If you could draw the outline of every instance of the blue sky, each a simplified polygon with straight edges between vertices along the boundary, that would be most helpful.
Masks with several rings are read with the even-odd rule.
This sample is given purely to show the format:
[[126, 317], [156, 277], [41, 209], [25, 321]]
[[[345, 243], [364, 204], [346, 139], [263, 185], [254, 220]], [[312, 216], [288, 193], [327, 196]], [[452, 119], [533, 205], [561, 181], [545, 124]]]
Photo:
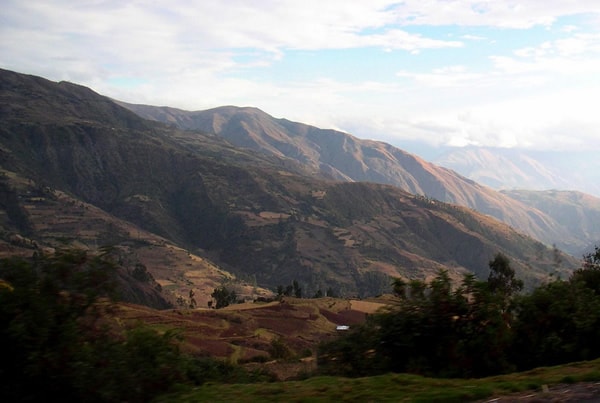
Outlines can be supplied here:
[[256, 106], [270, 114], [322, 127], [344, 130], [362, 138], [380, 139], [396, 145], [416, 139], [434, 145], [517, 147], [537, 149], [570, 150], [600, 148], [600, 2], [596, 0], [493, 0], [408, 0], [404, 1], [296, 0], [107, 1], [3, 0], [0, 15], [0, 68], [83, 84], [101, 93], [124, 101], [199, 110], [223, 105]]

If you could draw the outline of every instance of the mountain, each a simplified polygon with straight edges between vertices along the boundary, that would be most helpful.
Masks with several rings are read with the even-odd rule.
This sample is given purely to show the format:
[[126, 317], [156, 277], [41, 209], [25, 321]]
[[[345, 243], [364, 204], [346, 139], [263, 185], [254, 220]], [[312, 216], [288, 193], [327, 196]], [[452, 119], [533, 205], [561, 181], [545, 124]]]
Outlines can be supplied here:
[[593, 240], [579, 238], [571, 234], [568, 229], [543, 212], [537, 209], [464, 177], [449, 169], [432, 164], [416, 156], [382, 142], [359, 139], [349, 134], [333, 130], [326, 130], [284, 119], [277, 119], [255, 108], [222, 107], [208, 110], [191, 112], [173, 108], [126, 104], [121, 104], [143, 117], [168, 123], [184, 129], [214, 133], [232, 144], [260, 152], [265, 155], [286, 157], [309, 167], [314, 172], [324, 177], [348, 181], [364, 181], [394, 185], [408, 192], [442, 201], [469, 207], [498, 219], [525, 233], [550, 245], [555, 244], [571, 253], [577, 252]]
[[452, 169], [478, 182], [497, 189], [516, 188], [538, 190], [552, 188], [563, 188], [568, 186], [568, 181], [561, 177], [560, 173], [548, 168], [538, 161], [524, 153], [508, 149], [495, 149], [468, 147], [448, 152], [436, 159], [435, 163]]
[[600, 245], [600, 198], [595, 197], [581, 192], [573, 191], [566, 191], [550, 190], [542, 191], [520, 190], [506, 190], [501, 192], [511, 197], [536, 208], [550, 216], [557, 222], [567, 228], [572, 235], [582, 240], [592, 240], [586, 247], [581, 249], [576, 255], [579, 256], [592, 252], [595, 245]]
[[[307, 173], [311, 170], [289, 158], [236, 147], [215, 134], [182, 130], [144, 119], [87, 88], [70, 83], [55, 83], [44, 79], [2, 70], [0, 74], [0, 165], [2, 182], [0, 248], [6, 255], [72, 246], [94, 250], [108, 245], [117, 250], [119, 263], [133, 276], [141, 277], [171, 302], [187, 304], [189, 289], [197, 289], [196, 300], [207, 301], [212, 288], [222, 283], [240, 290], [240, 294], [248, 298], [267, 293], [261, 286], [272, 288], [298, 281], [307, 296], [331, 286], [339, 295], [372, 295], [389, 290], [390, 277], [426, 278], [445, 268], [455, 278], [469, 271], [485, 278], [489, 261], [498, 251], [508, 256], [518, 273], [529, 285], [544, 279], [553, 272], [567, 272], [578, 264], [574, 259], [476, 211], [412, 194], [390, 185], [341, 181], [329, 179]], [[371, 152], [357, 142], [355, 152]], [[378, 143], [381, 152], [397, 152]], [[345, 141], [349, 151], [353, 144], [340, 137], [333, 141]]]
[[471, 179], [496, 189], [565, 190], [579, 190], [600, 197], [600, 161], [597, 157], [597, 152], [591, 151], [533, 151], [529, 150], [476, 147], [465, 147], [448, 150], [433, 160], [437, 164], [454, 170]]

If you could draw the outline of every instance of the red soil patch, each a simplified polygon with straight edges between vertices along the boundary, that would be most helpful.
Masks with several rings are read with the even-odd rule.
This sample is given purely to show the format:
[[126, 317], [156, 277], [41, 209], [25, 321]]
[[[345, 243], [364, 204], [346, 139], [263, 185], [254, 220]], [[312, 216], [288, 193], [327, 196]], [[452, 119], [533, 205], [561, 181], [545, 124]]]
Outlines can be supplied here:
[[230, 356], [234, 350], [227, 342], [220, 340], [214, 340], [203, 338], [195, 338], [197, 337], [186, 335], [186, 347], [183, 349], [194, 354], [207, 355], [214, 357], [221, 357], [225, 358]]
[[364, 312], [360, 312], [355, 310], [346, 310], [335, 313], [324, 309], [320, 309], [320, 313], [328, 320], [333, 323], [337, 325], [355, 325], [360, 324], [365, 322], [367, 316]]

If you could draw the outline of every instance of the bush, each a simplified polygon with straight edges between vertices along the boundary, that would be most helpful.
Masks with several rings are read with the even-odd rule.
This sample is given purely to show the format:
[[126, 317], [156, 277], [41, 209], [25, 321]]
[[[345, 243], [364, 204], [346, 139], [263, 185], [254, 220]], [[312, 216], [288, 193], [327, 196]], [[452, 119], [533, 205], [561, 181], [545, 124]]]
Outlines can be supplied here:
[[270, 346], [269, 353], [273, 359], [291, 359], [294, 355], [293, 351], [289, 347], [281, 337], [272, 340]]
[[72, 401], [146, 401], [157, 394], [165, 392], [178, 382], [187, 382], [189, 377], [186, 358], [180, 354], [175, 333], [167, 332], [162, 335], [147, 327], [139, 326], [127, 330], [119, 326], [112, 315], [112, 305], [107, 298], [114, 291], [116, 267], [106, 255], [90, 256], [81, 250], [58, 251], [52, 256], [29, 259], [0, 259], [0, 277], [7, 286], [0, 288], [0, 376], [0, 395], [10, 401], [44, 401], [54, 399]]

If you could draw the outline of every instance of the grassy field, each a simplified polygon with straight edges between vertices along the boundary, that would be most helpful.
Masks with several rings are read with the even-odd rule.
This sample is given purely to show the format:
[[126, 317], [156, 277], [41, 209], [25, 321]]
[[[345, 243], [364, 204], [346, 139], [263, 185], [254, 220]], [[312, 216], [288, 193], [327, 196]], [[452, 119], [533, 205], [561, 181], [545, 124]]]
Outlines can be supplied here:
[[315, 377], [300, 381], [252, 384], [207, 384], [200, 387], [159, 398], [157, 402], [197, 402], [201, 401], [222, 402], [316, 402], [345, 401], [378, 402], [461, 402], [482, 400], [524, 391], [540, 392], [545, 385], [549, 386], [557, 384], [596, 381], [600, 380], [600, 360], [595, 360], [553, 367], [538, 368], [530, 371], [478, 379], [436, 379], [404, 374], [392, 374], [363, 378]]

